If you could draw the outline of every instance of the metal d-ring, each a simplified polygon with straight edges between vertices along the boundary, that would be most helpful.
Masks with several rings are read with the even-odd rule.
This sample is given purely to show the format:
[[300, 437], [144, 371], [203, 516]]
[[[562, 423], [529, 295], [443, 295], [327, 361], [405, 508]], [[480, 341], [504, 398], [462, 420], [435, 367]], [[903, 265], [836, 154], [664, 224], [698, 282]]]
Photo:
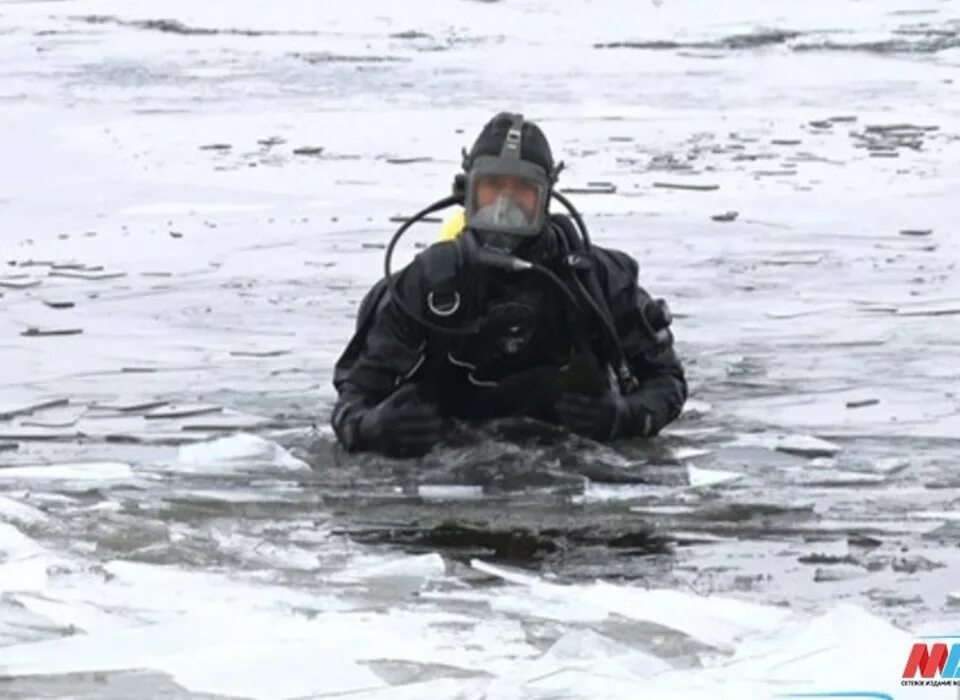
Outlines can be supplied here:
[[440, 317], [448, 317], [453, 315], [459, 310], [461, 303], [461, 298], [458, 291], [453, 291], [454, 300], [448, 307], [442, 309], [437, 307], [434, 300], [434, 295], [436, 293], [432, 291], [427, 294], [427, 304], [431, 312]]

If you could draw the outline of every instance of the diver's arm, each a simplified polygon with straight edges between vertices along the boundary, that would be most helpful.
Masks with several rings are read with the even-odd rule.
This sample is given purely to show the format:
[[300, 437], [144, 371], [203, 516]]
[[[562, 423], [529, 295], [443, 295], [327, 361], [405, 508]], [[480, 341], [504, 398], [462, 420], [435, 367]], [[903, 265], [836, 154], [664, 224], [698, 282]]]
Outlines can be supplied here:
[[679, 416], [689, 393], [683, 366], [673, 346], [674, 338], [669, 326], [655, 330], [644, 316], [644, 311], [649, 316], [654, 303], [645, 290], [636, 285], [633, 291], [634, 303], [624, 306], [620, 314], [615, 311], [617, 329], [626, 359], [638, 383], [637, 387], [624, 397], [627, 409], [617, 437], [654, 436]]
[[[384, 290], [379, 300], [365, 311], [370, 316], [358, 320], [356, 333], [335, 367], [333, 382], [338, 394], [331, 418], [331, 424], [340, 442], [350, 451], [379, 449], [378, 445], [369, 444], [361, 425], [364, 419], [397, 391], [404, 381], [414, 376], [425, 358], [426, 335], [424, 329], [406, 315], [392, 299], [388, 290]], [[397, 278], [398, 288], [405, 299], [418, 306], [419, 282], [416, 266], [409, 266]]]
[[637, 282], [639, 265], [631, 257], [618, 251], [602, 251], [600, 255], [601, 273], [609, 307], [625, 358], [638, 383], [637, 387], [623, 397], [626, 405], [617, 426], [617, 437], [653, 436], [679, 416], [688, 395], [688, 389], [683, 366], [674, 349], [674, 339], [668, 324], [658, 323], [658, 309], [653, 299]]

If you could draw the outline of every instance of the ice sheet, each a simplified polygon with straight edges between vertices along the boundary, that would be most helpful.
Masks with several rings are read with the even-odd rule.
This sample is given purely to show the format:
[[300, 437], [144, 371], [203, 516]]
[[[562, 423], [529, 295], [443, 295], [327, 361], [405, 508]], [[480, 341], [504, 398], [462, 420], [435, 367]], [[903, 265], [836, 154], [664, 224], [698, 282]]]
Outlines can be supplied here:
[[116, 462], [97, 462], [93, 463], [58, 464], [11, 467], [0, 469], [0, 480], [52, 480], [75, 481], [102, 481], [106, 482], [128, 480], [133, 477], [133, 471], [130, 465]]
[[[897, 675], [913, 637], [895, 626], [943, 621], [958, 593], [956, 444], [960, 407], [955, 391], [958, 299], [956, 211], [960, 122], [956, 96], [958, 3], [950, 0], [919, 6], [901, 0], [713, 3], [606, 0], [552, 4], [537, 0], [330, 4], [241, 0], [224, 6], [183, 0], [3, 2], [0, 71], [1, 338], [0, 489], [0, 538], [0, 673], [14, 675], [145, 668], [168, 674], [189, 693], [286, 698], [353, 692], [355, 697], [620, 698], [769, 697], [801, 692], [888, 692], [895, 697], [953, 697], [949, 690], [901, 688]], [[646, 290], [669, 301], [692, 392], [681, 419], [654, 440], [619, 446], [646, 484], [591, 484], [583, 498], [569, 498], [570, 520], [607, 512], [632, 526], [660, 523], [680, 544], [668, 551], [557, 548], [535, 562], [560, 580], [496, 570], [501, 586], [459, 580], [435, 551], [362, 545], [337, 531], [338, 521], [407, 503], [414, 515], [448, 507], [459, 485], [440, 485], [426, 504], [383, 484], [393, 467], [324, 457], [308, 468], [260, 430], [318, 426], [328, 439], [333, 367], [353, 327], [361, 294], [382, 275], [382, 247], [400, 217], [449, 192], [461, 149], [493, 112], [520, 108], [542, 124], [564, 169], [561, 188], [609, 182], [615, 192], [575, 196], [596, 242], [636, 255]], [[208, 415], [100, 418], [91, 406], [214, 406]], [[20, 696], [73, 697], [73, 680], [33, 678]], [[438, 233], [435, 223], [416, 227], [398, 251], [397, 268]], [[904, 548], [932, 563], [928, 569], [892, 564]], [[797, 559], [820, 552], [858, 563], [807, 564]], [[416, 516], [378, 526], [405, 536]], [[560, 466], [559, 455], [544, 450], [531, 460]], [[82, 332], [70, 335], [30, 334], [30, 328]], [[63, 412], [36, 408], [68, 399]], [[472, 489], [471, 508], [491, 496]], [[720, 488], [687, 488], [705, 478]]]

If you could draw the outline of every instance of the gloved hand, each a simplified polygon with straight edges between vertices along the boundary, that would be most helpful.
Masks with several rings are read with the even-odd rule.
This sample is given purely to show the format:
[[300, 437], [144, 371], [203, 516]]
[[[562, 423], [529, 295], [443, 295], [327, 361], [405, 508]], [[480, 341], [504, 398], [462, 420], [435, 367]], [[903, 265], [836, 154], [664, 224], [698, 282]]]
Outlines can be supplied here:
[[419, 457], [424, 455], [441, 440], [442, 422], [434, 405], [424, 401], [418, 396], [416, 384], [409, 384], [402, 387], [379, 404], [365, 413], [358, 426], [359, 442], [363, 449], [371, 450], [395, 457]]
[[565, 425], [575, 432], [599, 441], [611, 440], [619, 436], [629, 415], [629, 407], [623, 396], [608, 389], [600, 398], [569, 393], [563, 394], [556, 402], [555, 407], [558, 415]]

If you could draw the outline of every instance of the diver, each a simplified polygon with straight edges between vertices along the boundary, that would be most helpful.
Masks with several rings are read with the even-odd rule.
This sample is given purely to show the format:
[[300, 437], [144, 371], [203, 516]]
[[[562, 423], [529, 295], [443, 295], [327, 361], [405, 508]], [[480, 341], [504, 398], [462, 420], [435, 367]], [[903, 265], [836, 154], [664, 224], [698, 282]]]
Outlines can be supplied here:
[[[555, 187], [562, 164], [555, 165], [549, 142], [539, 127], [518, 114], [499, 113], [485, 125], [469, 152], [464, 149], [463, 172], [455, 177], [453, 194], [418, 213], [401, 227], [387, 248], [385, 276], [363, 297], [354, 334], [335, 366], [333, 382], [339, 395], [330, 420], [339, 441], [348, 451], [373, 451], [396, 457], [420, 457], [441, 441], [448, 419], [477, 420], [521, 416], [563, 425], [578, 434], [600, 441], [654, 436], [679, 415], [688, 393], [684, 370], [673, 346], [670, 313], [664, 300], [654, 300], [638, 283], [639, 264], [628, 254], [592, 244], [579, 212]], [[464, 209], [445, 238], [422, 251], [402, 270], [392, 273], [389, 263], [398, 238], [417, 220], [456, 203]], [[549, 212], [551, 199], [561, 202], [570, 215]]]

